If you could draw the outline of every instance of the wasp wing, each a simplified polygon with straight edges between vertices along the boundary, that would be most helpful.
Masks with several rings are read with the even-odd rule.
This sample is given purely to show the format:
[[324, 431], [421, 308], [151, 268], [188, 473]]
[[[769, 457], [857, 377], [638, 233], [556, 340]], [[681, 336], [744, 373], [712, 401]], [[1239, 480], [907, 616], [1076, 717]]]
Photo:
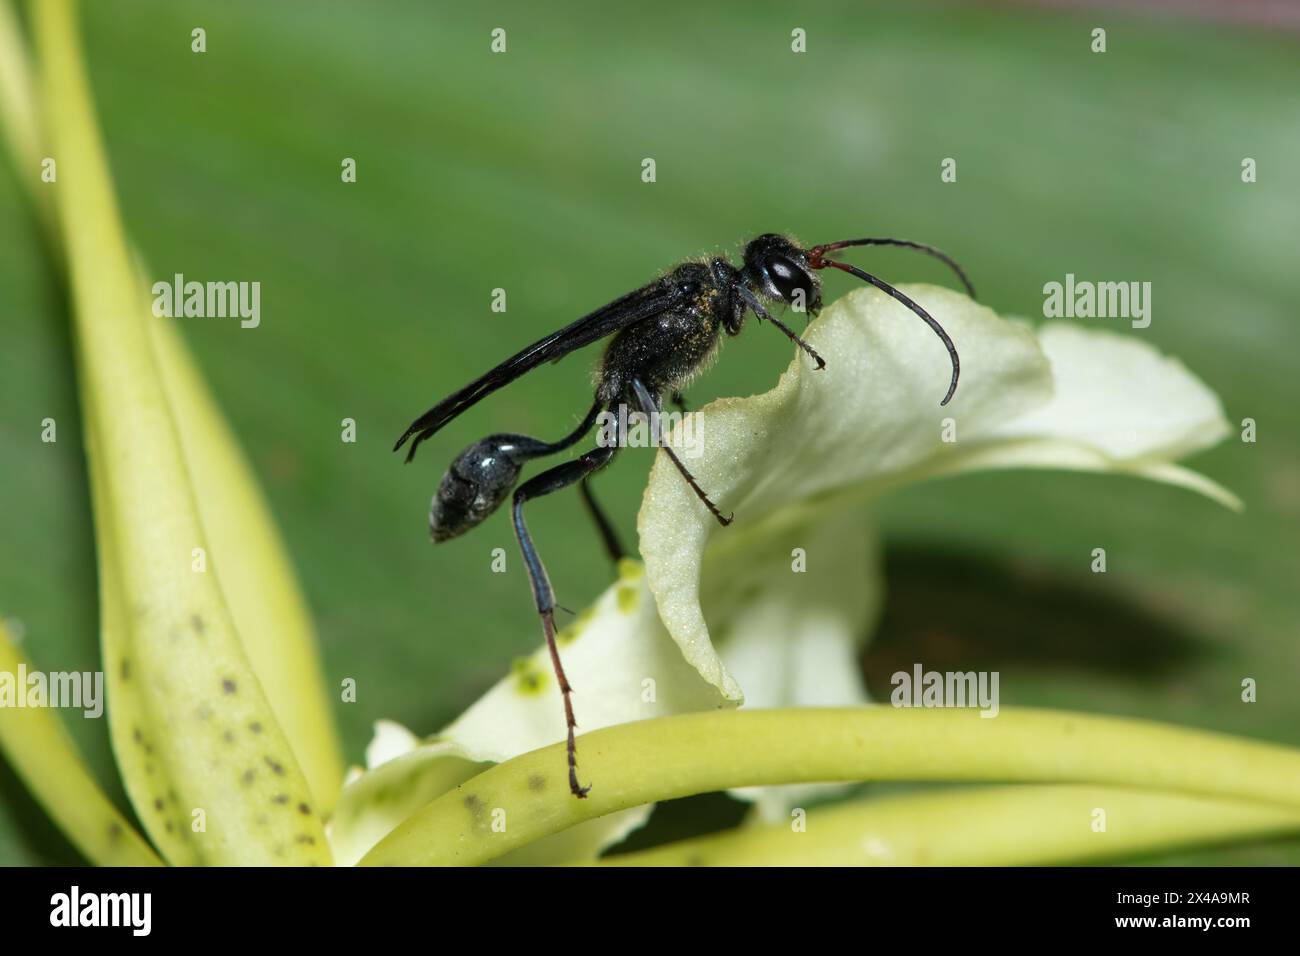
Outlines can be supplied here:
[[690, 283], [668, 283], [661, 280], [629, 293], [534, 343], [435, 405], [412, 423], [393, 446], [396, 452], [414, 435], [405, 461], [412, 460], [420, 443], [434, 434], [443, 426], [486, 396], [546, 362], [557, 361], [572, 352], [593, 343], [622, 329], [668, 310], [693, 295], [698, 289]]

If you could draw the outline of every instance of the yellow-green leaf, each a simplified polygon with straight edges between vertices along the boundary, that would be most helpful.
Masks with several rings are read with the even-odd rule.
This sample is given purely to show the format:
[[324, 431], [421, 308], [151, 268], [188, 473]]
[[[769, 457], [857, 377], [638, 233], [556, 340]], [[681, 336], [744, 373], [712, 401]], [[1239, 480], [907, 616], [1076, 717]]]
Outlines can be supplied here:
[[[177, 861], [226, 864], [327, 863], [330, 855], [308, 785], [244, 651], [230, 610], [208, 563], [214, 559], [146, 322], [152, 318], [127, 249], [79, 55], [72, 6], [67, 0], [52, 0], [34, 7], [34, 27], [42, 64], [49, 147], [61, 163], [55, 204], [66, 248], [74, 314], [74, 336], [99, 538], [105, 669], [115, 676], [109, 700], [113, 737], [129, 792], [146, 827], [164, 845], [186, 844]], [[134, 694], [135, 711], [117, 709], [115, 692]]]
[[[87, 770], [72, 741], [56, 715], [47, 707], [0, 706], [0, 750], [37, 800], [74, 845], [92, 864], [108, 866], [161, 866], [161, 862], [131, 824], [119, 813]], [[35, 670], [11, 642], [0, 617], [0, 673], [15, 681], [25, 665], [27, 672]]]

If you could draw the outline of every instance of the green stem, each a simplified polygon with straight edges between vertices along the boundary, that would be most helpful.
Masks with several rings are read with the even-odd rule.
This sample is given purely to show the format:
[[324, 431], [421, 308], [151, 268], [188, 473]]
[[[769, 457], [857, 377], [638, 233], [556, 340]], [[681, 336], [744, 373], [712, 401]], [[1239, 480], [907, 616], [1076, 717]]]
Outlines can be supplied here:
[[563, 745], [557, 744], [502, 763], [435, 800], [387, 836], [361, 862], [366, 865], [479, 864], [582, 821], [636, 805], [736, 787], [826, 781], [899, 780], [1090, 782], [1270, 802], [1300, 809], [1300, 750], [1142, 721], [1049, 711], [1004, 709], [995, 719], [983, 719], [976, 710], [915, 710], [876, 706], [856, 709], [763, 710], [684, 715], [617, 726], [584, 735], [579, 742], [580, 776], [593, 787], [587, 800], [574, 799], [565, 782]]
[[[162, 865], [160, 860], [130, 823], [119, 812], [92, 777], [59, 719], [46, 707], [0, 706], [0, 750], [34, 797], [69, 839], [93, 865], [136, 866]], [[0, 674], [17, 675], [24, 664], [29, 671], [36, 671], [11, 642], [0, 621]], [[27, 688], [15, 687], [16, 693], [23, 694]]]
[[1300, 810], [1269, 804], [1091, 785], [1040, 785], [972, 788], [936, 793], [902, 795], [808, 810], [806, 820], [794, 816], [790, 823], [744, 828], [608, 858], [601, 866], [911, 866], [1036, 865], [1095, 862], [1183, 848], [1269, 837], [1300, 831]]

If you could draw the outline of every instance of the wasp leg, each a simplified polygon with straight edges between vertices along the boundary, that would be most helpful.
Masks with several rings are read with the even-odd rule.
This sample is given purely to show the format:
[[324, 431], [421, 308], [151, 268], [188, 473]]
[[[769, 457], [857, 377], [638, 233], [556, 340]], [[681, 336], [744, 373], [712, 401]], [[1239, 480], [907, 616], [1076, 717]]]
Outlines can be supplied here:
[[581, 496], [588, 511], [596, 525], [602, 540], [605, 549], [611, 560], [615, 565], [627, 555], [611, 521], [595, 499], [590, 486], [590, 476], [582, 479], [579, 487]]
[[567, 754], [570, 788], [575, 797], [583, 798], [590, 788], [580, 786], [577, 777], [575, 732], [576, 726], [571, 699], [572, 689], [565, 675], [558, 651], [554, 618], [555, 598], [547, 573], [537, 553], [523, 518], [522, 508], [526, 501], [549, 494], [581, 481], [609, 462], [617, 451], [617, 447], [601, 447], [537, 475], [519, 487], [513, 495], [513, 523], [527, 570], [537, 610], [541, 618], [546, 642], [563, 700], [567, 731]]
[[[728, 526], [734, 518], [734, 514], [723, 515], [682, 462], [676, 452], [660, 438], [659, 446], [667, 455], [689, 485], [721, 525]], [[631, 384], [639, 405], [644, 413], [653, 420], [655, 416], [661, 409], [661, 402], [657, 397], [653, 396], [642, 381], [634, 378]]]

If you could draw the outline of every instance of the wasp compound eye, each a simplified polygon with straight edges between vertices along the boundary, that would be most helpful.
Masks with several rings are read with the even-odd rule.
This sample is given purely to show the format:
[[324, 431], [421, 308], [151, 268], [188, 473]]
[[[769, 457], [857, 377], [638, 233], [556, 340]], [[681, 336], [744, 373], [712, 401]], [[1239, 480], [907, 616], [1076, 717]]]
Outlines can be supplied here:
[[498, 508], [509, 495], [518, 481], [523, 464], [549, 446], [527, 436], [503, 434], [482, 439], [469, 446], [454, 460], [443, 477], [431, 504], [429, 516], [431, 536], [436, 543], [460, 536], [478, 525]]
[[775, 289], [783, 300], [788, 302], [793, 300], [797, 291], [802, 291], [804, 303], [811, 301], [813, 289], [813, 282], [806, 270], [785, 257], [775, 257], [767, 263], [768, 275]]

